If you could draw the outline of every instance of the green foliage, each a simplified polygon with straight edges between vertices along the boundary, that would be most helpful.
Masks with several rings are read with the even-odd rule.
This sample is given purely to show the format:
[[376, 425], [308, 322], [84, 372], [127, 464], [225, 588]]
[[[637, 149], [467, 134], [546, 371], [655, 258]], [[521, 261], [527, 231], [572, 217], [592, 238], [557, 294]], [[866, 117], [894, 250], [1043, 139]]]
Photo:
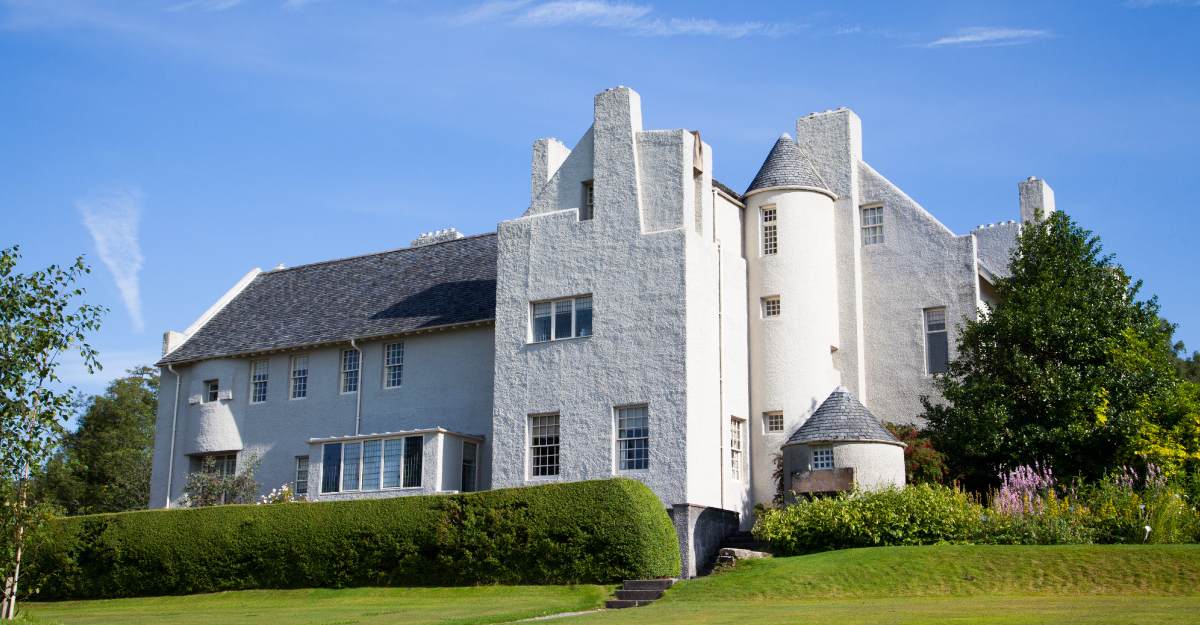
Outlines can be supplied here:
[[639, 481], [617, 479], [491, 491], [449, 496], [418, 496], [368, 500], [145, 511], [64, 518], [52, 523], [53, 532], [32, 551], [31, 589], [41, 598], [92, 598], [210, 592], [256, 588], [335, 587], [374, 585], [440, 585], [611, 582], [622, 579], [678, 575], [680, 560], [673, 526], [656, 496]]
[[[1141, 281], [1131, 281], [1111, 256], [1104, 256], [1099, 239], [1059, 211], [1046, 220], [1024, 226], [1010, 263], [1011, 276], [995, 284], [999, 304], [984, 318], [964, 321], [959, 337], [957, 357], [935, 384], [947, 403], [935, 403], [926, 398], [924, 416], [935, 444], [947, 457], [953, 476], [978, 491], [995, 484], [999, 469], [1039, 461], [1050, 464], [1063, 476], [1096, 479], [1117, 466], [1145, 464], [1143, 436], [1161, 426], [1155, 406], [1169, 402], [1177, 390], [1170, 326], [1159, 319], [1156, 299], [1138, 300]], [[1170, 454], [1194, 454], [1200, 449], [1171, 449]]]
[[31, 478], [49, 459], [65, 432], [64, 424], [73, 402], [73, 389], [61, 390], [57, 370], [60, 355], [76, 351], [89, 373], [99, 368], [95, 352], [86, 341], [87, 334], [98, 329], [103, 308], [77, 303], [85, 292], [76, 284], [89, 270], [80, 257], [69, 267], [53, 266], [27, 274], [16, 272], [20, 248], [14, 247], [0, 250], [0, 486], [0, 570], [3, 598], [0, 602], [0, 618], [13, 619], [25, 541], [37, 533], [47, 509], [30, 497]]
[[128, 370], [127, 375], [111, 382], [104, 394], [89, 399], [75, 432], [69, 434], [35, 486], [39, 498], [61, 507], [70, 515], [145, 509], [149, 500], [149, 486], [157, 401], [158, 373], [149, 366]]
[[944, 484], [948, 471], [944, 456], [933, 447], [932, 440], [914, 425], [907, 424], [883, 423], [889, 432], [905, 445], [904, 454], [906, 473], [906, 484]]
[[245, 504], [254, 503], [261, 488], [254, 476], [261, 462], [257, 455], [251, 455], [241, 463], [241, 467], [236, 473], [226, 474], [218, 470], [216, 460], [211, 456], [205, 457], [200, 470], [188, 474], [184, 489], [187, 507], [200, 507], [231, 504]]
[[972, 542], [980, 533], [984, 509], [959, 490], [931, 485], [917, 485], [899, 489], [889, 489], [871, 492], [856, 491], [831, 497], [804, 500], [785, 508], [760, 511], [753, 531], [756, 538], [767, 542], [782, 554], [797, 554], [823, 550], [873, 546], [915, 545]]

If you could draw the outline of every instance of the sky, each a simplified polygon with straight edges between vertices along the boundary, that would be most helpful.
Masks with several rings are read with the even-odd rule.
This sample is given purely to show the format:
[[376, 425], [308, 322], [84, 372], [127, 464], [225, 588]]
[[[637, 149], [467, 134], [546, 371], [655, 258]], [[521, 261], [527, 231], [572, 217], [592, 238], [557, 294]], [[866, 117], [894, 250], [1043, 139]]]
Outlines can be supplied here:
[[1090, 0], [1086, 2], [673, 2], [650, 0], [504, 0], [476, 3], [369, 0], [0, 0], [0, 246], [21, 245], [24, 271], [84, 255], [95, 270], [85, 279], [88, 300], [111, 309], [93, 341], [105, 370], [90, 376], [75, 360], [63, 363], [63, 381], [94, 394], [128, 368], [158, 360], [163, 330], [185, 328], [247, 272], [403, 247], [421, 232], [452, 226], [467, 234], [495, 231], [496, 222], [519, 216], [529, 204], [531, 143], [549, 135], [573, 145], [591, 124], [593, 94], [615, 85], [628, 85], [641, 93], [645, 127], [699, 129], [714, 151], [714, 176], [735, 189], [745, 189], [776, 138], [805, 113], [846, 106], [862, 117], [865, 159], [956, 232], [1018, 217], [1017, 181], [1034, 174], [1054, 187], [1058, 206], [1100, 236], [1107, 251], [1145, 284], [1191, 349], [1200, 349], [1196, 238], [1200, 214], [1189, 194], [1200, 180], [1200, 0]]

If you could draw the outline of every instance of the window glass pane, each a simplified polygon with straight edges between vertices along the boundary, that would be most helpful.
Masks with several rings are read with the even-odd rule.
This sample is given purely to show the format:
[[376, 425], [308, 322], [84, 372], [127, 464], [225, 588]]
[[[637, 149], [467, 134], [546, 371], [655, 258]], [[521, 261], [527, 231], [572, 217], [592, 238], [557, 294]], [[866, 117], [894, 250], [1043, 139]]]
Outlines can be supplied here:
[[580, 220], [589, 220], [593, 218], [594, 214], [594, 185], [592, 181], [583, 182], [583, 193], [582, 204], [579, 216]]
[[781, 301], [779, 297], [767, 297], [762, 299], [762, 313], [763, 317], [775, 317], [781, 315]]
[[370, 440], [363, 442], [362, 481], [361, 490], [378, 490], [380, 486], [381, 448], [381, 440]]
[[293, 487], [293, 492], [297, 495], [303, 495], [307, 494], [308, 484], [309, 456], [300, 456], [296, 458], [296, 468], [295, 479]]
[[308, 358], [305, 356], [296, 356], [292, 361], [290, 397], [294, 399], [302, 398], [306, 397], [308, 369]]
[[773, 255], [777, 253], [778, 249], [778, 236], [776, 214], [776, 208], [764, 208], [761, 210], [762, 232], [762, 251], [763, 255]]
[[393, 343], [386, 346], [385, 361], [385, 387], [390, 388], [399, 387], [402, 383], [403, 371], [404, 343]]
[[405, 443], [404, 454], [404, 474], [403, 487], [420, 487], [422, 482], [423, 442], [423, 436], [414, 436], [403, 439]]
[[928, 333], [927, 337], [928, 359], [928, 370], [929, 374], [944, 373], [948, 370], [948, 336], [946, 331]]
[[783, 412], [769, 412], [765, 414], [765, 428], [767, 432], [782, 432], [784, 428]]
[[928, 309], [925, 311], [927, 331], [941, 331], [946, 329], [945, 320], [945, 310], [942, 308]]
[[332, 492], [339, 492], [342, 444], [338, 443], [324, 444], [323, 451], [322, 474], [322, 481], [321, 492], [331, 493]]
[[741, 480], [742, 470], [743, 430], [743, 420], [732, 417], [730, 424], [730, 447], [731, 475], [733, 479]]
[[346, 393], [357, 392], [359, 383], [359, 352], [353, 349], [342, 351], [342, 381], [341, 392]]
[[568, 338], [572, 336], [572, 316], [573, 300], [560, 300], [555, 303], [554, 338], [557, 339]]
[[401, 486], [401, 475], [403, 439], [389, 439], [384, 442], [383, 488], [397, 488]]
[[640, 470], [649, 468], [649, 435], [648, 410], [646, 406], [618, 408], [618, 437], [619, 469], [624, 470]]
[[535, 342], [548, 341], [551, 339], [551, 304], [547, 302], [543, 302], [534, 304], [534, 316], [533, 339]]
[[463, 460], [462, 465], [461, 488], [461, 492], [472, 492], [476, 490], [477, 458], [477, 447], [476, 443], [464, 441], [463, 446]]
[[592, 297], [580, 297], [575, 300], [575, 335], [581, 337], [592, 335]]
[[814, 447], [812, 453], [812, 469], [817, 470], [830, 469], [834, 468], [832, 447]]
[[252, 365], [252, 378], [251, 401], [254, 403], [266, 402], [267, 398], [269, 367], [268, 361], [263, 360], [261, 361], [255, 361]]
[[346, 443], [343, 447], [342, 480], [342, 490], [350, 491], [359, 489], [359, 474], [361, 454], [361, 443]]
[[531, 472], [533, 476], [553, 476], [559, 474], [559, 415], [541, 415], [530, 417], [530, 444]]

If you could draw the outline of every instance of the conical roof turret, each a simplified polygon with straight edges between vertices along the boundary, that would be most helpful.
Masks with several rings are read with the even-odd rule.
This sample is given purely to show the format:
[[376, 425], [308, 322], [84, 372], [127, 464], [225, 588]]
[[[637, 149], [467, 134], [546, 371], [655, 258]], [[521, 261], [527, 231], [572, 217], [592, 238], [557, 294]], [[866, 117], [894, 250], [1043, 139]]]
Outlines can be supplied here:
[[744, 194], [748, 195], [757, 190], [778, 187], [797, 187], [822, 192], [832, 197], [834, 196], [813, 165], [810, 158], [788, 133], [784, 133], [778, 139], [755, 177]]

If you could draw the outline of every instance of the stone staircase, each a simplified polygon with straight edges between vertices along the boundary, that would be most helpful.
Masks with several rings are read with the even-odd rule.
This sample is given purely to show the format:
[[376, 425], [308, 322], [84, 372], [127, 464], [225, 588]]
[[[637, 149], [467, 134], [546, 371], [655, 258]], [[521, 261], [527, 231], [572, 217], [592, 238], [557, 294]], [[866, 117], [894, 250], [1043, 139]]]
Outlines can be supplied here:
[[616, 591], [616, 598], [605, 601], [605, 608], [616, 609], [638, 607], [648, 605], [664, 595], [666, 590], [672, 586], [676, 580], [672, 579], [646, 579], [644, 580], [626, 580], [623, 584], [622, 588]]

